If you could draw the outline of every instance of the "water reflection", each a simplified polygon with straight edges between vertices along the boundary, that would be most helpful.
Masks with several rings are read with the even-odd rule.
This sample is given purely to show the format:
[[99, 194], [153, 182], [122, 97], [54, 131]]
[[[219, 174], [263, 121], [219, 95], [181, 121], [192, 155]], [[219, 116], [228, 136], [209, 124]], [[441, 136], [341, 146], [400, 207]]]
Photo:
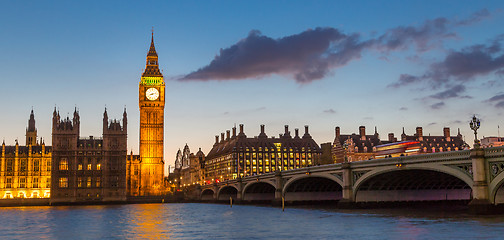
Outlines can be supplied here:
[[230, 239], [234, 238], [243, 239], [375, 239], [442, 239], [450, 238], [471, 239], [477, 238], [498, 239], [504, 235], [504, 216], [472, 216], [462, 212], [447, 212], [436, 210], [410, 209], [346, 210], [298, 208], [287, 208], [284, 213], [278, 208], [234, 205], [232, 209], [226, 205], [200, 204], [141, 204], [135, 205], [86, 206], [58, 207], [28, 207], [0, 208], [0, 239]]

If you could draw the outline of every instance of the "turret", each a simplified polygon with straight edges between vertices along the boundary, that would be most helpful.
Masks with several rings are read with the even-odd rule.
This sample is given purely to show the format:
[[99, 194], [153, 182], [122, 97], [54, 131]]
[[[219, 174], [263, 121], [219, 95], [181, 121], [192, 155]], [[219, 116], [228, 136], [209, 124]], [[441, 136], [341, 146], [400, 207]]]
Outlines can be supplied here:
[[419, 141], [423, 141], [423, 131], [422, 127], [417, 127], [416, 130], [416, 136], [418, 140]]
[[106, 107], [105, 108], [103, 115], [103, 133], [106, 133], [108, 129], [108, 115]]
[[35, 145], [37, 145], [37, 130], [35, 126], [35, 122], [33, 108], [31, 111], [30, 117], [28, 122], [28, 126], [26, 130], [26, 146]]
[[127, 133], [127, 117], [126, 108], [124, 108], [123, 117], [122, 122], [123, 120], [123, 132], [126, 133]]

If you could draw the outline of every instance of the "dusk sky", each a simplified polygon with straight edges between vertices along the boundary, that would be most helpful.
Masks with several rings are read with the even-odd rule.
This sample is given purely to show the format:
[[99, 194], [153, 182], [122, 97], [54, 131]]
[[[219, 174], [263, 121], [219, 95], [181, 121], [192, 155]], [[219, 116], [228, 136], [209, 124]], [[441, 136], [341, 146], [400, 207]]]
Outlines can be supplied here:
[[166, 86], [165, 129], [165, 168], [174, 164], [176, 151], [187, 143], [193, 153], [200, 147], [207, 154], [214, 142], [214, 136], [243, 123], [248, 137], [259, 135], [260, 124], [265, 124], [268, 136], [278, 136], [286, 123], [292, 129], [310, 125], [310, 133], [319, 144], [334, 141], [334, 127], [340, 126], [343, 134], [357, 133], [360, 125], [366, 126], [367, 133], [372, 135], [375, 125], [383, 140], [390, 131], [400, 136], [403, 126], [407, 134], [413, 134], [417, 126], [422, 126], [425, 135], [443, 135], [442, 127], [451, 127], [451, 135], [456, 135], [458, 127], [470, 145], [475, 140], [468, 123], [474, 113], [482, 120], [479, 136], [498, 136], [498, 125], [504, 126], [504, 1], [221, 1], [50, 1], [3, 1], [0, 10], [0, 69], [2, 113], [0, 117], [0, 137], [10, 146], [18, 139], [24, 145], [30, 109], [34, 109], [39, 137], [43, 137], [47, 145], [51, 145], [51, 118], [55, 105], [63, 117], [70, 116], [76, 106], [81, 116], [81, 136], [102, 136], [102, 113], [107, 106], [109, 118], [121, 119], [124, 106], [128, 113], [128, 150], [138, 154], [139, 121], [138, 86], [144, 67], [153, 27], [155, 44]]

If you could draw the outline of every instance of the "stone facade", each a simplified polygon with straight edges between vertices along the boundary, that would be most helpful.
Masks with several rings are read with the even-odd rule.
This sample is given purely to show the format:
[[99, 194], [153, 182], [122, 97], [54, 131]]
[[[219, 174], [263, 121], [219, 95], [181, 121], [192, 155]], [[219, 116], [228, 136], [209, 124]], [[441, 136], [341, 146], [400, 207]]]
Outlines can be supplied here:
[[271, 172], [288, 170], [306, 167], [316, 165], [321, 153], [321, 149], [308, 132], [308, 126], [305, 126], [305, 134], [300, 138], [298, 129], [295, 130], [295, 136], [292, 137], [286, 124], [284, 134], [280, 134], [279, 138], [272, 137], [268, 137], [264, 130], [264, 125], [261, 125], [261, 131], [258, 137], [248, 138], [245, 134], [241, 123], [239, 135], [236, 135], [236, 128], [232, 129], [233, 133], [231, 137], [229, 129], [225, 138], [222, 132], [220, 142], [218, 136], [216, 136], [216, 141], [211, 150], [207, 155], [204, 161], [204, 178], [206, 184], [249, 176], [258, 175]]
[[156, 52], [152, 35], [150, 48], [147, 57], [146, 67], [139, 84], [139, 98], [140, 120], [139, 166], [140, 170], [139, 187], [139, 195], [143, 196], [154, 195], [161, 195], [164, 191], [164, 116], [165, 94], [165, 85], [162, 74], [159, 69], [158, 60], [158, 56]]
[[344, 162], [345, 160], [349, 162], [373, 159], [376, 157], [376, 147], [383, 144], [393, 143], [401, 141], [418, 141], [420, 144], [420, 149], [419, 154], [433, 153], [437, 152], [456, 151], [466, 149], [470, 148], [464, 141], [462, 136], [459, 130], [457, 135], [451, 137], [450, 128], [447, 127], [443, 128], [443, 135], [439, 136], [424, 136], [422, 127], [417, 127], [415, 134], [411, 135], [405, 134], [404, 129], [399, 140], [395, 137], [393, 133], [388, 133], [388, 140], [381, 140], [376, 129], [373, 135], [366, 135], [366, 131], [365, 126], [359, 126], [359, 134], [352, 133], [344, 135], [340, 133], [340, 127], [335, 127], [335, 138], [331, 153], [333, 157], [334, 163]]
[[179, 148], [176, 157], [174, 173], [178, 179], [178, 183], [180, 187], [184, 187], [194, 185], [200, 185], [204, 183], [203, 179], [204, 173], [204, 168], [205, 154], [201, 151], [201, 147], [196, 154], [190, 152], [189, 146], [186, 144], [182, 152]]
[[32, 109], [26, 132], [26, 146], [20, 146], [17, 140], [15, 146], [6, 146], [4, 141], [2, 144], [0, 163], [0, 199], [33, 198], [50, 198], [51, 174], [51, 156], [52, 158], [51, 146], [46, 146], [43, 140], [38, 141], [37, 136], [37, 130], [35, 127], [35, 120], [33, 111]]
[[103, 116], [103, 138], [96, 138], [92, 136], [88, 138], [80, 138], [80, 117], [78, 111], [74, 110], [73, 119], [67, 118], [62, 119], [55, 108], [53, 115], [52, 139], [53, 145], [51, 183], [51, 204], [66, 203], [115, 202], [122, 202], [126, 200], [126, 163], [127, 141], [127, 115], [125, 109], [123, 114], [122, 127], [118, 120], [109, 121], [106, 109]]

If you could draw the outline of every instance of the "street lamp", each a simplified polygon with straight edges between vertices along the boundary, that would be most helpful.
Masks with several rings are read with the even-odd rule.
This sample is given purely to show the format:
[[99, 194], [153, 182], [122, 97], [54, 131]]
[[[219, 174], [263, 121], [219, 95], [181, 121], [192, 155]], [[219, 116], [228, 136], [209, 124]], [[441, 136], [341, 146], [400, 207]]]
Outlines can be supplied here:
[[474, 132], [475, 137], [474, 144], [474, 148], [479, 148], [480, 146], [480, 142], [477, 137], [477, 130], [479, 129], [480, 125], [480, 120], [475, 117], [477, 116], [473, 115], [472, 121], [469, 123], [470, 127]]

